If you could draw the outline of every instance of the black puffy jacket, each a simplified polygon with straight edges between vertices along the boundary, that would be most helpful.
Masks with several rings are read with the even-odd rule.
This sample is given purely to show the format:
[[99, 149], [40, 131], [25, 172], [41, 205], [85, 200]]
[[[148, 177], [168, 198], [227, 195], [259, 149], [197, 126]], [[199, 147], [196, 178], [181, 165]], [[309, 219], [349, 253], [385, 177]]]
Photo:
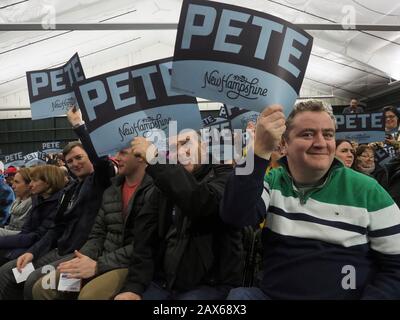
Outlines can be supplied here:
[[97, 261], [97, 273], [100, 274], [113, 269], [122, 268], [127, 268], [130, 262], [132, 256], [135, 225], [135, 219], [149, 198], [153, 187], [151, 178], [146, 174], [130, 201], [128, 207], [128, 213], [124, 221], [122, 213], [122, 188], [125, 178], [121, 176], [113, 178], [112, 185], [104, 192], [101, 206], [88, 240], [81, 249], [82, 253]]

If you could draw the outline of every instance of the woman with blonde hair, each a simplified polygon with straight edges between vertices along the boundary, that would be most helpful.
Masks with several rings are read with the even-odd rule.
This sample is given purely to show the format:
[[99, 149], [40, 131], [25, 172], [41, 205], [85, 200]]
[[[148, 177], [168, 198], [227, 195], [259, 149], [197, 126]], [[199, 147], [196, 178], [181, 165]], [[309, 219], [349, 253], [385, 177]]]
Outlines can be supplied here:
[[64, 174], [62, 170], [58, 167], [53, 165], [45, 165], [31, 168], [30, 176], [31, 180], [30, 185], [30, 190], [32, 194], [32, 208], [29, 216], [22, 227], [21, 232], [17, 234], [0, 237], [0, 250], [2, 250], [0, 258], [0, 262], [4, 263], [17, 257], [24, 252], [45, 234], [53, 222], [60, 197], [62, 193], [61, 191], [65, 185]]
[[17, 234], [20, 232], [23, 225], [27, 218], [30, 211], [32, 207], [32, 201], [30, 187], [30, 168], [20, 168], [15, 176], [12, 187], [16, 196], [16, 199], [13, 203], [10, 210], [10, 220], [9, 224], [0, 229], [0, 236], [12, 235]]

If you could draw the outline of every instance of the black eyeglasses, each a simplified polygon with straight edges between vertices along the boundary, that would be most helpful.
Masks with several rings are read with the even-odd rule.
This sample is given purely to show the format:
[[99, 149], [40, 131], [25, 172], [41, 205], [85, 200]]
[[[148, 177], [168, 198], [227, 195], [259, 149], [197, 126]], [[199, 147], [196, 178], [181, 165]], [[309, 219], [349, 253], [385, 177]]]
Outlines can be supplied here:
[[361, 154], [359, 157], [366, 159], [374, 160], [374, 156]]

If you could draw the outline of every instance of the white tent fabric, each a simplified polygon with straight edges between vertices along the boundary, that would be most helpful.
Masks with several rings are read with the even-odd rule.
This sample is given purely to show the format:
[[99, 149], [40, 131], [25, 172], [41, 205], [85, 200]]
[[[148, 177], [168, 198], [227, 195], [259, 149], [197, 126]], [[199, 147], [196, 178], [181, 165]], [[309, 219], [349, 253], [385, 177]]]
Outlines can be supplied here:
[[[170, 29], [158, 29], [156, 25], [162, 23], [177, 24], [179, 17], [182, 0], [176, 0], [41, 0], [1, 0], [0, 5], [0, 24], [32, 23], [41, 24], [46, 28], [55, 24], [108, 23], [152, 24], [155, 28], [148, 30], [116, 30], [98, 31], [62, 30], [18, 31], [0, 31], [0, 118], [21, 117], [29, 116], [29, 102], [25, 75], [26, 71], [50, 68], [65, 63], [75, 52], [79, 53], [87, 77], [93, 76], [127, 66], [173, 55], [176, 30]], [[392, 88], [391, 84], [400, 79], [400, 31], [326, 30], [307, 30], [314, 38], [312, 53], [300, 96], [326, 96], [336, 98], [336, 101], [344, 103], [351, 97], [369, 97], [388, 88]], [[392, 26], [400, 25], [400, 2], [385, 0], [379, 2], [371, 0], [337, 0], [333, 2], [328, 0], [225, 0], [221, 2], [247, 7], [274, 15], [296, 24], [323, 24], [327, 26], [341, 24], [347, 25]]]

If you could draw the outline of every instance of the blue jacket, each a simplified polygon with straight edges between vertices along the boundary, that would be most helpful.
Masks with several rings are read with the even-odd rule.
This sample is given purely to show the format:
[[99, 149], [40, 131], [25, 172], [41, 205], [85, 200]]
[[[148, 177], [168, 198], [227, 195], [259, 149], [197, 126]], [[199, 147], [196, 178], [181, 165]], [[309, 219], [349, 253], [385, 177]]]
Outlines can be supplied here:
[[0, 226], [4, 226], [7, 222], [9, 218], [10, 214], [10, 210], [11, 206], [15, 199], [14, 193], [10, 186], [5, 182], [2, 176], [0, 176]]

